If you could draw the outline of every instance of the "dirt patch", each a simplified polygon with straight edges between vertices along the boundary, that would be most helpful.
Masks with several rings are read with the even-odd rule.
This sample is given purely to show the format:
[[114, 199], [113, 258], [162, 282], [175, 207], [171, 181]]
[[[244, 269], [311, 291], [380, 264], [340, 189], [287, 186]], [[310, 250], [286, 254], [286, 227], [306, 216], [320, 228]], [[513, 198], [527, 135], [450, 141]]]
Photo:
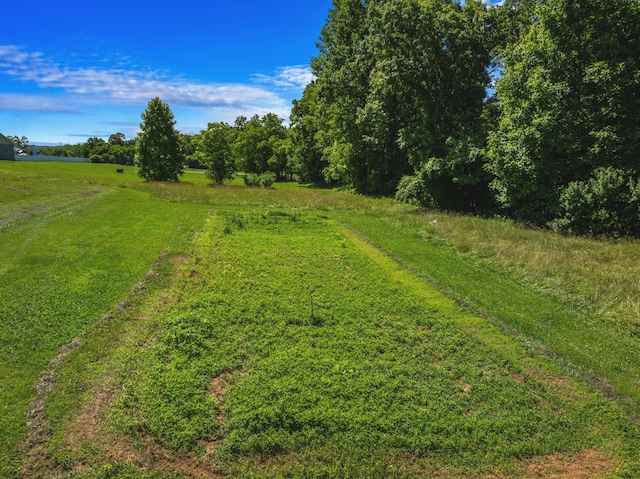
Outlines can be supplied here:
[[214, 378], [211, 382], [209, 386], [208, 391], [209, 395], [215, 397], [220, 403], [229, 385], [229, 378], [233, 375], [227, 372], [219, 375]]
[[232, 376], [232, 373], [226, 372], [215, 377], [211, 382], [208, 389], [208, 394], [214, 397], [220, 406], [219, 411], [217, 417], [219, 423], [225, 422], [226, 418], [226, 414], [222, 405], [225, 393], [229, 386], [229, 380]]
[[56, 368], [60, 365], [69, 354], [81, 345], [80, 337], [76, 337], [73, 341], [61, 348], [58, 355], [51, 361], [44, 375], [39, 378], [34, 385], [36, 396], [26, 414], [27, 432], [27, 437], [18, 447], [19, 451], [26, 452], [27, 456], [21, 477], [33, 477], [33, 472], [38, 470], [43, 461], [47, 456], [45, 445], [50, 438], [51, 434], [50, 426], [45, 420], [46, 404], [45, 399], [47, 394], [54, 388], [57, 378]]
[[[69, 354], [79, 347], [82, 343], [81, 339], [87, 332], [80, 334], [69, 343], [62, 347], [56, 357], [52, 359], [43, 375], [38, 379], [34, 385], [36, 396], [32, 402], [26, 414], [27, 432], [27, 437], [18, 447], [19, 452], [26, 452], [26, 457], [20, 477], [35, 477], [42, 467], [50, 462], [50, 457], [46, 450], [46, 444], [51, 438], [51, 428], [45, 420], [46, 404], [46, 396], [55, 387], [57, 379], [57, 369]], [[135, 285], [125, 299], [110, 312], [103, 316], [99, 321], [108, 321], [112, 319], [115, 313], [122, 313], [133, 305], [130, 301], [133, 294], [145, 288], [145, 282], [156, 275], [156, 271], [168, 252], [166, 248], [160, 255], [149, 272]], [[93, 420], [97, 425], [98, 421], [94, 416]]]
[[592, 479], [602, 477], [612, 472], [618, 467], [618, 463], [600, 451], [592, 449], [582, 450], [578, 455], [570, 456], [552, 455], [537, 459], [528, 464], [526, 468], [526, 477], [533, 479]]
[[171, 263], [172, 261], [173, 266], [179, 266], [183, 264], [188, 260], [188, 256], [184, 255], [176, 255], [171, 258]]
[[[559, 454], [539, 457], [521, 464], [519, 477], [525, 477], [529, 479], [594, 479], [606, 477], [618, 468], [620, 464], [600, 451], [593, 449], [587, 449], [575, 454]], [[418, 475], [438, 479], [462, 479], [468, 477], [459, 473], [431, 463], [429, 458], [410, 456], [401, 458], [394, 458], [405, 470]], [[483, 476], [483, 479], [509, 479], [512, 474], [494, 473]]]
[[96, 440], [98, 430], [104, 414], [108, 409], [114, 397], [114, 386], [110, 377], [101, 387], [94, 392], [92, 400], [85, 404], [76, 420], [68, 430], [66, 436], [68, 445], [78, 445]]
[[0, 227], [11, 222], [28, 217], [34, 214], [46, 212], [53, 207], [39, 207], [39, 208], [9, 217], [8, 218], [0, 219]]
[[99, 457], [93, 456], [75, 464], [75, 472], [81, 472], [101, 462], [123, 462], [131, 464], [141, 471], [149, 472], [151, 471], [178, 472], [193, 478], [210, 478], [215, 479], [221, 476], [216, 471], [218, 465], [212, 462], [208, 454], [202, 457], [198, 457], [192, 454], [175, 454], [159, 445], [142, 432], [140, 438], [135, 443], [126, 435], [100, 431], [100, 426], [102, 418], [113, 398], [113, 394], [98, 392], [91, 404], [87, 406], [72, 428], [77, 431], [69, 435], [66, 446], [69, 450], [77, 452], [86, 444], [91, 444], [93, 450], [101, 450]]
[[[108, 377], [104, 384], [94, 392], [92, 399], [84, 405], [81, 412], [75, 421], [68, 429], [64, 447], [78, 458], [75, 467], [75, 472], [81, 472], [101, 462], [123, 462], [131, 464], [142, 471], [178, 472], [193, 478], [214, 478], [223, 477], [216, 472], [218, 466], [209, 451], [210, 443], [204, 442], [207, 453], [202, 458], [189, 453], [183, 454], [173, 453], [155, 442], [142, 430], [138, 431], [139, 437], [135, 440], [126, 435], [101, 429], [102, 422], [117, 394], [115, 382]], [[81, 451], [84, 445], [90, 445], [93, 452], [92, 456], [83, 458]]]
[[185, 264], [189, 259], [188, 255], [181, 254], [173, 256], [170, 260], [174, 268], [172, 275], [175, 276], [180, 276], [184, 274], [182, 270], [181, 271], [181, 266]]

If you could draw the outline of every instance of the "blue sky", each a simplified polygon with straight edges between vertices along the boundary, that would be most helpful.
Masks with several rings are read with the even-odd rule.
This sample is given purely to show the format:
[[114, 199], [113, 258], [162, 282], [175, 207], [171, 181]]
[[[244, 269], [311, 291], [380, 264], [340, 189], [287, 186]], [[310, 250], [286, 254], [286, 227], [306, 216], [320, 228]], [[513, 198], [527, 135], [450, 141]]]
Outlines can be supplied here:
[[168, 2], [114, 0], [106, 3], [62, 0], [57, 2], [22, 0], [5, 9], [12, 27], [0, 29], [0, 133], [27, 137], [32, 144], [82, 143], [91, 136], [106, 137], [115, 132], [123, 132], [127, 138], [135, 137], [141, 114], [155, 95], [171, 106], [177, 121], [177, 129], [188, 134], [197, 133], [212, 121], [232, 122], [239, 115], [274, 113], [287, 118], [293, 98], [300, 98], [304, 87], [311, 79], [309, 60], [317, 54], [316, 42], [331, 6], [331, 0], [297, 0], [263, 1], [223, 0]]
[[181, 2], [161, 2], [146, 0], [98, 2], [61, 0], [57, 2], [22, 0], [5, 7], [5, 25], [0, 30], [0, 133], [27, 137], [32, 144], [84, 143], [89, 137], [106, 137], [120, 131], [129, 139], [139, 130], [140, 116], [152, 98], [158, 96], [171, 107], [177, 121], [177, 129], [186, 134], [196, 134], [212, 121], [233, 122], [238, 115], [274, 113], [287, 120], [293, 98], [300, 98], [305, 85], [312, 79], [309, 67], [310, 59], [317, 54], [316, 43], [331, 6], [331, 0], [188, 0]]

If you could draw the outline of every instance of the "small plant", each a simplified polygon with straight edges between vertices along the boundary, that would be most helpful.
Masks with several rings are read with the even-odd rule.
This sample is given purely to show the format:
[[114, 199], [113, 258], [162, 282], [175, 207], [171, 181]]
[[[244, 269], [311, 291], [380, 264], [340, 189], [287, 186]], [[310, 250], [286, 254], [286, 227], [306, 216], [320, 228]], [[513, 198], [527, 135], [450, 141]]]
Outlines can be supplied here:
[[259, 181], [259, 185], [264, 188], [270, 188], [273, 184], [275, 181], [275, 175], [269, 172], [267, 172], [260, 175], [258, 181]]
[[227, 220], [223, 232], [225, 234], [230, 234], [233, 232], [233, 228], [236, 227], [239, 229], [243, 229], [245, 226], [245, 220], [242, 215], [233, 214]]
[[245, 185], [255, 187], [270, 188], [276, 180], [275, 175], [269, 172], [261, 174], [251, 173], [246, 174], [244, 178]]
[[244, 181], [245, 185], [250, 186], [260, 186], [259, 175], [254, 173], [247, 173], [244, 177]]

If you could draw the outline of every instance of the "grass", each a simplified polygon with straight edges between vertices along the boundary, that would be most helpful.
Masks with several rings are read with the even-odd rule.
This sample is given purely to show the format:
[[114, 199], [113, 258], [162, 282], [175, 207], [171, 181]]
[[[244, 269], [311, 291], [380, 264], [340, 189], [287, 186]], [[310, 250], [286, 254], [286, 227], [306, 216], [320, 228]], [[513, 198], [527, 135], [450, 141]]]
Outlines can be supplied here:
[[35, 392], [32, 387], [59, 349], [96, 322], [114, 306], [148, 270], [160, 253], [169, 246], [178, 226], [189, 222], [189, 216], [197, 216], [197, 210], [182, 204], [162, 205], [150, 200], [146, 194], [130, 190], [80, 185], [48, 179], [10, 178], [11, 192], [14, 201], [0, 207], [5, 219], [16, 218], [0, 227], [0, 317], [0, 399], [3, 413], [0, 417], [0, 470], [4, 476], [11, 467], [11, 452], [25, 435], [26, 429], [23, 417]]
[[[145, 435], [175, 453], [193, 452], [218, 471], [236, 477], [316, 476], [363, 477], [413, 476], [417, 467], [435, 471], [446, 469], [449, 477], [466, 477], [506, 471], [519, 475], [527, 458], [594, 447], [608, 449], [607, 435], [623, 435], [625, 444], [637, 444], [635, 439], [618, 429], [626, 417], [595, 394], [583, 391], [577, 404], [552, 391], [540, 377], [559, 373], [536, 354], [511, 344], [510, 350], [485, 343], [460, 326], [472, 327], [476, 320], [427, 284], [402, 276], [403, 270], [379, 253], [373, 253], [322, 215], [274, 210], [266, 212], [218, 212], [198, 235], [191, 257], [201, 259], [183, 264], [185, 282], [174, 287], [181, 299], [162, 314], [163, 329], [151, 346], [127, 355], [114, 420], [118, 429], [142, 441]], [[537, 377], [521, 368], [522, 356], [537, 366]], [[618, 417], [617, 422], [592, 411], [600, 409]], [[486, 337], [501, 336], [495, 329]], [[264, 461], [276, 461], [265, 469]]]
[[[627, 418], [639, 411], [620, 396], [639, 401], [634, 283], [638, 241], [607, 242], [557, 236], [504, 222], [446, 215], [340, 192], [280, 184], [269, 190], [208, 186], [200, 173], [190, 173], [186, 184], [141, 183], [130, 168], [118, 175], [112, 165], [1, 164], [0, 169], [0, 218], [12, 219], [0, 227], [0, 313], [11, 320], [0, 328], [4, 361], [0, 360], [0, 406], [11, 413], [0, 425], [0, 472], [11, 478], [24, 469], [25, 457], [12, 452], [24, 436], [23, 414], [34, 394], [30, 388], [62, 346], [83, 332], [82, 343], [57, 368], [57, 385], [47, 396], [46, 420], [52, 429], [45, 454], [26, 470], [49, 477], [176, 477], [201, 473], [248, 477], [524, 477], [557, 470], [580, 475], [588, 464], [597, 477], [637, 477], [640, 472], [638, 425]], [[133, 288], [167, 247], [171, 247], [141, 288]], [[83, 420], [91, 410], [98, 428]], [[601, 393], [616, 393], [617, 401], [606, 399]], [[98, 321], [111, 309], [110, 321]]]
[[629, 398], [638, 414], [640, 402], [640, 359], [635, 352], [638, 346], [637, 323], [622, 327], [590, 308], [584, 306], [584, 302], [573, 303], [558, 291], [551, 293], [544, 288], [537, 287], [514, 272], [510, 275], [497, 271], [476, 255], [460, 253], [460, 249], [444, 247], [438, 235], [426, 240], [419, 231], [384, 217], [346, 213], [339, 216], [350, 225], [393, 254], [397, 259], [459, 301], [522, 335], [524, 339], [538, 343], [539, 347], [554, 354], [575, 372], [600, 384], [608, 392]]

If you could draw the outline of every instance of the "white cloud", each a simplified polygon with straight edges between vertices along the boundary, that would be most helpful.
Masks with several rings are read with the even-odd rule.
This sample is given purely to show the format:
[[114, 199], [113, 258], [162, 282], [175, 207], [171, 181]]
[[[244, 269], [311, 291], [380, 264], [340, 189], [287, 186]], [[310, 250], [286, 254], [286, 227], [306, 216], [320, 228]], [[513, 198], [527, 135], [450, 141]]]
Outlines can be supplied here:
[[81, 110], [76, 106], [71, 105], [66, 101], [54, 98], [49, 98], [45, 96], [20, 94], [0, 94], [0, 110], [15, 111], [51, 112], [62, 113], [80, 113]]
[[282, 67], [277, 70], [274, 75], [257, 74], [253, 76], [261, 83], [271, 84], [280, 87], [295, 89], [301, 91], [310, 83], [314, 80], [314, 76], [309, 66], [299, 65]]
[[[35, 83], [44, 92], [53, 89], [62, 90], [65, 94], [64, 102], [57, 96], [52, 100], [39, 95], [0, 95], [0, 106], [14, 110], [34, 110], [40, 100], [42, 109], [49, 108], [53, 111], [75, 111], [88, 104], [103, 105], [143, 105], [156, 95], [173, 107], [213, 109], [227, 109], [235, 111], [272, 111], [280, 113], [289, 110], [288, 100], [267, 88], [249, 84], [231, 83], [203, 83], [157, 73], [124, 69], [89, 68], [63, 66], [47, 58], [39, 52], [30, 52], [14, 45], [0, 45], [0, 72], [22, 81]], [[269, 83], [282, 88], [301, 89], [311, 80], [311, 73], [305, 66], [282, 67]]]

